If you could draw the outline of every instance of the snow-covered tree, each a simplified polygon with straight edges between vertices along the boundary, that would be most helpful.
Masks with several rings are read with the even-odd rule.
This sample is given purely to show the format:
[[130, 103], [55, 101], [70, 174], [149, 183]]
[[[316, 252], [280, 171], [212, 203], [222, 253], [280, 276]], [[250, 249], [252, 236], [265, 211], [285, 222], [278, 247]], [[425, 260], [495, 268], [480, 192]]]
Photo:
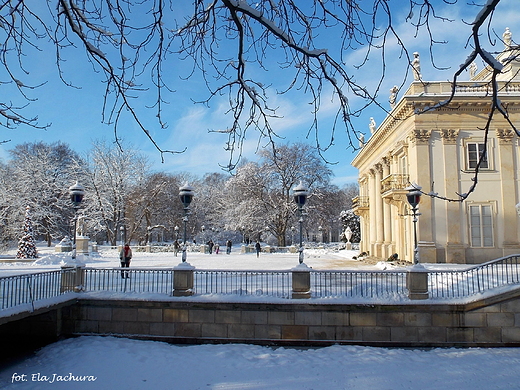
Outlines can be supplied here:
[[18, 235], [20, 225], [24, 217], [23, 211], [28, 204], [32, 210], [33, 227], [35, 236], [44, 236], [50, 247], [52, 239], [59, 239], [68, 234], [72, 213], [69, 200], [68, 189], [76, 180], [81, 180], [84, 165], [81, 158], [66, 144], [59, 142], [48, 144], [41, 142], [19, 144], [9, 151], [10, 159], [6, 167], [0, 199], [0, 217], [6, 221], [6, 228], [10, 237]]
[[121, 226], [128, 228], [125, 214], [128, 198], [134, 187], [140, 185], [145, 179], [149, 169], [149, 165], [146, 158], [129, 145], [122, 149], [114, 145], [110, 145], [106, 142], [96, 141], [93, 145], [89, 155], [89, 168], [85, 184], [86, 195], [89, 199], [89, 203], [85, 211], [89, 218], [87, 222], [91, 228], [96, 226], [105, 231], [108, 240], [114, 246], [119, 238], [119, 230]]
[[261, 159], [260, 163], [248, 163], [238, 168], [236, 176], [230, 180], [230, 185], [233, 189], [229, 193], [232, 197], [228, 203], [233, 206], [230, 211], [236, 215], [237, 226], [244, 226], [254, 235], [260, 236], [262, 232], [272, 233], [276, 237], [278, 246], [286, 246], [287, 230], [295, 213], [296, 207], [293, 201], [292, 190], [301, 180], [311, 189], [327, 186], [330, 180], [331, 172], [313, 147], [300, 142], [288, 145], [283, 145], [272, 150], [268, 149], [260, 151]]
[[38, 257], [37, 249], [33, 235], [32, 219], [30, 212], [31, 208], [27, 205], [25, 212], [25, 217], [23, 229], [23, 234], [19, 241], [18, 246], [18, 250], [15, 258], [22, 259], [33, 259]]

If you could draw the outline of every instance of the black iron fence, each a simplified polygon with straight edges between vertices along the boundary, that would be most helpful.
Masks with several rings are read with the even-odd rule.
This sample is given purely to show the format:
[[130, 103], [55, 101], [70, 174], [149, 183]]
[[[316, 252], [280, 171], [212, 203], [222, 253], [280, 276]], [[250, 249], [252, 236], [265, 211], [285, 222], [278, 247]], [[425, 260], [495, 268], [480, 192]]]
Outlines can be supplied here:
[[[65, 268], [60, 270], [4, 277], [0, 277], [0, 310], [30, 304], [34, 310], [34, 302], [56, 297], [70, 291], [96, 292], [153, 293], [171, 296], [175, 288], [174, 279], [175, 269], [169, 268]], [[408, 299], [407, 277], [413, 269], [374, 271], [318, 271], [309, 269], [310, 279], [310, 297], [315, 298], [357, 298], [373, 300], [403, 301]], [[480, 294], [513, 285], [520, 286], [520, 257], [515, 255], [496, 260], [463, 270], [437, 271], [425, 270], [428, 275], [427, 298], [435, 300], [471, 298]], [[199, 270], [193, 269], [193, 295], [227, 295], [260, 296], [290, 299], [293, 291], [292, 271], [242, 271], [220, 270]]]

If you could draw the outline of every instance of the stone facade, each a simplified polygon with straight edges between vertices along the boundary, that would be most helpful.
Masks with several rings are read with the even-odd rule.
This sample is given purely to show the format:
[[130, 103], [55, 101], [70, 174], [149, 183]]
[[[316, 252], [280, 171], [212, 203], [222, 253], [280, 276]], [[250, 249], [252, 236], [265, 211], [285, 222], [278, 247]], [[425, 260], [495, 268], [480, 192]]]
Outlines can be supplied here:
[[[450, 105], [441, 107], [436, 106], [450, 97], [453, 85], [449, 82], [415, 81], [360, 150], [352, 164], [359, 169], [360, 196], [354, 200], [354, 210], [361, 218], [361, 251], [377, 258], [385, 259], [397, 252], [400, 259], [413, 261], [414, 232], [410, 208], [406, 198], [406, 188], [412, 183], [420, 184], [425, 194], [434, 193], [456, 199], [460, 193], [467, 192], [474, 182], [475, 164], [483, 145], [487, 145], [486, 162], [480, 166], [476, 190], [464, 202], [450, 202], [423, 195], [419, 207], [420, 216], [417, 223], [419, 255], [421, 262], [459, 263], [478, 263], [519, 252], [520, 229], [515, 205], [520, 202], [520, 191], [518, 138], [505, 118], [497, 111], [491, 122], [487, 142], [483, 130], [491, 107], [489, 70], [484, 69], [469, 82], [457, 82], [455, 98]], [[520, 60], [506, 67], [499, 79], [499, 97], [513, 124], [520, 122], [520, 77], [517, 72]], [[499, 60], [511, 53], [505, 52], [499, 55]]]

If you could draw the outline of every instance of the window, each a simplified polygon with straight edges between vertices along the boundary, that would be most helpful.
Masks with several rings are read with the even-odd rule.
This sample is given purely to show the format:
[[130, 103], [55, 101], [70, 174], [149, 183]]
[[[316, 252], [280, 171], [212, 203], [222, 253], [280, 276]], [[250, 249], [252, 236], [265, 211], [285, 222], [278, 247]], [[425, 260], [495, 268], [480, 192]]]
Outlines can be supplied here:
[[492, 210], [491, 205], [472, 205], [469, 207], [470, 217], [470, 225], [471, 247], [494, 247], [493, 232]]
[[[476, 169], [477, 165], [480, 158], [484, 152], [484, 143], [467, 143], [467, 168], [471, 170]], [[479, 169], [489, 169], [487, 154], [484, 156]]]

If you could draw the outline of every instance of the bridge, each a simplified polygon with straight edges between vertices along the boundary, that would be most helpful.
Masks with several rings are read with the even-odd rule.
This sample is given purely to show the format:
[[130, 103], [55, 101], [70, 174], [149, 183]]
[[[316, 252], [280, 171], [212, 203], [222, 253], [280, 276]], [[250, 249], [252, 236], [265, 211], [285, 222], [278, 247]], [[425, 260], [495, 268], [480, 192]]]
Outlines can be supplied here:
[[260, 271], [200, 270], [187, 266], [168, 268], [106, 268], [70, 267], [59, 270], [0, 278], [0, 338], [1, 342], [32, 345], [51, 342], [59, 338], [86, 334], [111, 335], [170, 341], [175, 343], [240, 342], [269, 344], [310, 345], [351, 344], [386, 346], [520, 346], [520, 254], [502, 258], [463, 270], [430, 271], [420, 266], [407, 269], [382, 271], [316, 271], [306, 267], [296, 267], [287, 271]]

